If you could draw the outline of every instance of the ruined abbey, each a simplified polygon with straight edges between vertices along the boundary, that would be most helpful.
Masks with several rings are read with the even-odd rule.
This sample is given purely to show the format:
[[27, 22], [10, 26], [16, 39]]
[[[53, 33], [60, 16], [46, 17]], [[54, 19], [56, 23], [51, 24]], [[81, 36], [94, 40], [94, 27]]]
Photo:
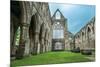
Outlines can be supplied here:
[[[69, 31], [68, 30], [68, 23], [67, 25], [68, 19], [64, 17], [63, 13], [58, 9], [55, 12], [53, 16], [51, 16], [51, 15], [48, 3], [38, 2], [20, 1], [11, 1], [10, 20], [10, 49], [11, 57], [15, 56], [17, 58], [24, 57], [22, 56], [35, 55], [51, 51], [55, 51], [60, 50], [68, 51], [72, 50], [76, 48], [80, 48], [80, 50], [91, 49], [89, 50], [95, 49], [95, 17], [91, 18], [88, 22], [84, 27], [80, 29], [81, 30], [74, 35]], [[16, 38], [18, 30], [19, 28], [20, 33], [19, 42], [16, 48]], [[56, 35], [55, 32], [59, 32], [61, 35], [58, 37], [56, 37], [57, 33]], [[60, 17], [56, 17], [57, 12], [58, 13], [60, 14]], [[60, 33], [59, 31], [60, 29]]]

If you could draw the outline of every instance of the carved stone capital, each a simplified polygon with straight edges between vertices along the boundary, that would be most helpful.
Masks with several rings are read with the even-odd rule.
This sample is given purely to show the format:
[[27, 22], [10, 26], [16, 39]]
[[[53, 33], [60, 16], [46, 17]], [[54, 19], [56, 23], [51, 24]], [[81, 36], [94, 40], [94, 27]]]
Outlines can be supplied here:
[[21, 26], [24, 27], [29, 27], [31, 25], [27, 23], [21, 23]]

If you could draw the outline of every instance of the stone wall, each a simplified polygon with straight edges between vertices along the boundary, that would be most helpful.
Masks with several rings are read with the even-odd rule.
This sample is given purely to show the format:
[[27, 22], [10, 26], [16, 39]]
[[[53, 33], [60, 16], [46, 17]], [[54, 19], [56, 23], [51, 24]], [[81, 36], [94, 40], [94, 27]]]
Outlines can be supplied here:
[[80, 31], [76, 33], [75, 38], [75, 47], [77, 48], [78, 46], [81, 50], [88, 49], [93, 49], [94, 51], [95, 47], [95, 17], [93, 17]]
[[[10, 40], [11, 52], [11, 56], [16, 56], [17, 58], [25, 56], [29, 56], [31, 54], [35, 55], [38, 54], [46, 52], [53, 50], [55, 46], [54, 47], [54, 42], [57, 41], [62, 42], [63, 51], [64, 50], [71, 50], [78, 47], [82, 50], [83, 49], [94, 49], [95, 47], [95, 17], [94, 17], [89, 21], [87, 25], [86, 25], [78, 32], [74, 35], [68, 31], [67, 20], [60, 11], [58, 8], [52, 17], [51, 17], [48, 3], [37, 2], [25, 1], [11, 1], [11, 15], [10, 20], [11, 18], [10, 25]], [[53, 32], [54, 24], [60, 24], [62, 29], [63, 29], [64, 33], [64, 35], [63, 39], [53, 39]], [[19, 27], [20, 27], [20, 38], [18, 47], [16, 49], [16, 34]], [[56, 19], [56, 12], [59, 12], [61, 17], [60, 19]], [[56, 29], [60, 27], [58, 25], [58, 27]]]
[[[54, 48], [55, 44], [54, 43], [56, 43], [56, 42], [53, 42], [57, 40], [60, 41], [62, 44], [64, 44], [64, 45], [62, 45], [64, 48], [60, 50], [68, 50], [69, 47], [68, 46], [70, 45], [68, 44], [68, 32], [67, 31], [68, 29], [67, 29], [67, 19], [63, 16], [63, 14], [60, 12], [60, 10], [58, 9], [55, 12], [54, 15], [52, 16], [52, 32], [53, 30], [63, 30], [63, 39], [62, 38], [59, 38], [59, 40], [58, 40], [58, 38], [57, 39], [53, 38], [54, 41], [52, 41], [53, 43], [52, 45]], [[58, 17], [57, 12], [59, 13], [59, 18], [57, 19], [57, 17]], [[62, 39], [63, 41], [60, 41]], [[55, 49], [52, 49], [52, 50], [55, 50]]]
[[[14, 53], [15, 55], [16, 53], [17, 57], [23, 56], [27, 56], [31, 54], [38, 54], [46, 52], [51, 51], [51, 47], [50, 49], [52, 43], [51, 42], [51, 19], [50, 12], [49, 8], [48, 3], [33, 2], [25, 1], [11, 1], [11, 57]], [[15, 41], [14, 39], [16, 38], [15, 34], [17, 33], [15, 33], [17, 30], [19, 26], [21, 30], [19, 31], [21, 31], [20, 36], [20, 40], [19, 45], [17, 50], [15, 51], [14, 51], [13, 47], [14, 48], [16, 44], [15, 43], [14, 45]]]

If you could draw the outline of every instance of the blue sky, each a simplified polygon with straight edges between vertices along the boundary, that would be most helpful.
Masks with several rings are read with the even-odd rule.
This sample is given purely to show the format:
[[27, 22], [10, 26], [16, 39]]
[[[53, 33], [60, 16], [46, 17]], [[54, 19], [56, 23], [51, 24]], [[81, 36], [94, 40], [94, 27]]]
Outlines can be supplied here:
[[65, 17], [66, 18], [68, 19], [67, 23], [68, 21], [67, 25], [68, 23], [68, 30], [74, 34], [78, 32], [83, 26], [87, 24], [90, 19], [95, 16], [95, 5], [81, 5], [67, 4], [63, 4], [53, 3], [49, 3], [50, 13], [51, 11], [51, 17], [53, 15], [57, 8], [58, 9], [59, 9]]

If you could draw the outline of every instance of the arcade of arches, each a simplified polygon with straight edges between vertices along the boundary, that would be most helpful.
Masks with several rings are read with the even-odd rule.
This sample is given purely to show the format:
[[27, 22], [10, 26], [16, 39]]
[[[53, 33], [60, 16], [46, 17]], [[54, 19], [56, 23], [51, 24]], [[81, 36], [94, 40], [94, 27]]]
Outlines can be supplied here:
[[10, 34], [11, 32], [10, 36], [11, 56], [11, 57], [16, 56], [16, 58], [21, 58], [19, 57], [27, 56], [31, 54], [35, 55], [38, 54], [54, 50], [71, 50], [75, 48], [80, 47], [80, 49], [84, 49], [87, 48], [92, 49], [90, 48], [95, 48], [95, 31], [94, 27], [95, 17], [90, 20], [88, 24], [81, 29], [75, 36], [70, 32], [68, 31], [67, 24], [67, 20], [60, 11], [58, 8], [52, 17], [51, 17], [48, 3], [33, 2], [23, 1], [11, 1], [11, 13]]

